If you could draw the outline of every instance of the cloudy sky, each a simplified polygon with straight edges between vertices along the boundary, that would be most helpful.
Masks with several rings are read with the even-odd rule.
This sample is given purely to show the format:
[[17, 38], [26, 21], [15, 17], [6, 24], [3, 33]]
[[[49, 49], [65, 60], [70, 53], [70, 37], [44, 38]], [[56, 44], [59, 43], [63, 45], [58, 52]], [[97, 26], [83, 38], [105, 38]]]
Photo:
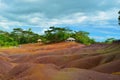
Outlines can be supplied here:
[[43, 32], [51, 26], [66, 27], [75, 30], [81, 30], [85, 31], [90, 32], [90, 37], [94, 38], [98, 41], [103, 41], [107, 38], [114, 38], [119, 39], [120, 37], [120, 27], [118, 24], [118, 12], [120, 9], [120, 0], [0, 0], [0, 29], [9, 31], [16, 27], [20, 27], [24, 29], [32, 28], [32, 30], [38, 33], [43, 34]]

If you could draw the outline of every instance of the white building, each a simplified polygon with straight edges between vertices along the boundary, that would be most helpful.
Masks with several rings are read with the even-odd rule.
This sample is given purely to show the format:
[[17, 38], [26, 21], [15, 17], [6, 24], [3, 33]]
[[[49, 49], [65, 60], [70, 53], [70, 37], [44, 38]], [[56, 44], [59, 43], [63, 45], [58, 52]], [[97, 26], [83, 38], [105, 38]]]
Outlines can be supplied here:
[[43, 41], [40, 39], [37, 40], [38, 44], [39, 43]]
[[77, 40], [76, 39], [71, 37], [70, 37], [65, 41], [69, 42], [73, 42]]

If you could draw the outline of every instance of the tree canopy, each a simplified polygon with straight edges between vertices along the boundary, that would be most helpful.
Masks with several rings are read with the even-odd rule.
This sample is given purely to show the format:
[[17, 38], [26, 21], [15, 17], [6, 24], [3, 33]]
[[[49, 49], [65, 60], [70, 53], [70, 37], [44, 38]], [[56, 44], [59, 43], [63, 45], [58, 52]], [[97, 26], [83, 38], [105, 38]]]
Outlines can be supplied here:
[[45, 30], [44, 38], [47, 40], [44, 42], [49, 43], [53, 43], [65, 41], [67, 38], [72, 37], [76, 39], [76, 43], [77, 42], [85, 44], [88, 44], [86, 45], [91, 44], [95, 42], [93, 38], [92, 40], [89, 36], [89, 33], [84, 31], [74, 31], [64, 28], [53, 27], [55, 26], [51, 27], [50, 28], [50, 29], [46, 31]]
[[53, 27], [55, 26], [51, 27], [50, 28], [50, 29], [46, 31], [45, 30], [44, 38], [45, 38], [47, 43], [54, 43], [64, 41], [70, 36], [71, 30], [64, 28]]
[[105, 43], [112, 43], [117, 40], [114, 38], [109, 38], [105, 40]]
[[76, 39], [76, 43], [77, 42], [85, 44], [91, 44], [95, 42], [93, 38], [92, 40], [89, 36], [89, 33], [84, 31], [73, 31], [69, 29], [65, 28], [55, 27], [53, 26], [51, 27], [47, 30], [45, 31], [43, 35], [38, 35], [40, 34], [35, 33], [29, 28], [28, 30], [24, 30], [21, 28], [14, 28], [12, 32], [8, 32], [0, 30], [0, 46], [15, 46], [21, 44], [32, 43], [36, 43], [38, 39], [41, 39], [43, 43], [56, 43], [61, 42], [66, 40], [67, 38], [72, 37]]
[[39, 37], [41, 36], [33, 32], [32, 31], [30, 28], [28, 30], [24, 30], [20, 28], [14, 28], [12, 32], [11, 31], [10, 36], [14, 38], [14, 40], [18, 42], [19, 44], [32, 43], [33, 41], [33, 43], [37, 41], [37, 39], [41, 38]]
[[31, 29], [25, 30], [24, 30], [20, 28], [14, 28], [12, 32], [9, 33], [9, 32], [4, 31], [0, 30], [0, 46], [17, 46], [19, 44], [33, 43], [37, 42], [37, 39], [41, 38], [39, 37], [41, 36], [33, 32], [32, 31]]

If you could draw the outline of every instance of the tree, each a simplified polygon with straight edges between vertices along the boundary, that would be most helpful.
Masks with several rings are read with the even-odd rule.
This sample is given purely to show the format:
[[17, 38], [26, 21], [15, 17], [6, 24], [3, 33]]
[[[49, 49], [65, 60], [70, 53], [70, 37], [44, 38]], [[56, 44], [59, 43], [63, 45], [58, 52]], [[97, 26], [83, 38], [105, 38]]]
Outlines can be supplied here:
[[105, 40], [105, 43], [111, 43], [117, 40], [114, 38], [109, 38]]
[[12, 32], [11, 31], [11, 35], [15, 40], [16, 41], [20, 44], [21, 42], [21, 38], [23, 35], [23, 29], [19, 28], [14, 28]]
[[54, 43], [63, 41], [67, 39], [70, 35], [70, 30], [65, 28], [61, 28], [52, 26], [52, 27], [49, 28], [49, 30], [45, 31], [45, 36], [44, 34], [45, 41], [44, 39], [45, 43]]
[[[0, 46], [16, 46], [18, 44], [15, 40], [14, 42], [14, 39], [7, 34], [2, 34], [4, 33], [1, 34], [0, 32]], [[4, 31], [3, 30], [3, 32], [4, 32]], [[5, 33], [6, 33], [6, 32], [5, 31]]]
[[119, 22], [119, 26], [120, 24], [120, 11], [118, 12], [119, 16], [118, 18]]
[[33, 32], [32, 31], [30, 27], [28, 30], [24, 30], [20, 28], [14, 28], [12, 32], [11, 31], [11, 35], [15, 40], [16, 41], [20, 44], [31, 43], [37, 42], [37, 41], [40, 37], [41, 36]]
[[94, 39], [91, 39], [88, 35], [90, 34], [88, 32], [82, 31], [77, 31], [79, 32], [75, 32], [73, 36], [76, 40], [77, 42], [82, 43], [88, 45], [93, 44], [91, 43], [95, 43]]

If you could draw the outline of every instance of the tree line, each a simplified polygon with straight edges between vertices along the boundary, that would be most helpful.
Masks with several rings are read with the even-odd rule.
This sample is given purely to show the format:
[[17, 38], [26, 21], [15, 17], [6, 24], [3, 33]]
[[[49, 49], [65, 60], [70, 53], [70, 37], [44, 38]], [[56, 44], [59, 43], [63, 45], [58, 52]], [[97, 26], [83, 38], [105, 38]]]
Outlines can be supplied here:
[[41, 39], [43, 43], [47, 44], [52, 43], [56, 43], [61, 42], [66, 40], [67, 38], [72, 37], [76, 39], [76, 42], [82, 43], [88, 45], [96, 42], [95, 41], [95, 40], [90, 38], [89, 35], [89, 33], [84, 31], [74, 31], [66, 28], [54, 27], [55, 26], [51, 27], [47, 30], [45, 31], [43, 35], [40, 35], [34, 32], [30, 29], [26, 30], [24, 30], [21, 28], [15, 28], [10, 32], [0, 30], [0, 46], [16, 46], [20, 44], [35, 43], [36, 43], [38, 39]]
[[9, 32], [0, 30], [0, 46], [16, 46], [20, 44], [24, 44], [29, 43], [36, 42], [37, 39], [40, 38], [40, 35], [37, 34], [33, 32], [32, 31], [31, 29], [25, 30], [24, 30], [20, 28], [14, 28], [12, 32]]

